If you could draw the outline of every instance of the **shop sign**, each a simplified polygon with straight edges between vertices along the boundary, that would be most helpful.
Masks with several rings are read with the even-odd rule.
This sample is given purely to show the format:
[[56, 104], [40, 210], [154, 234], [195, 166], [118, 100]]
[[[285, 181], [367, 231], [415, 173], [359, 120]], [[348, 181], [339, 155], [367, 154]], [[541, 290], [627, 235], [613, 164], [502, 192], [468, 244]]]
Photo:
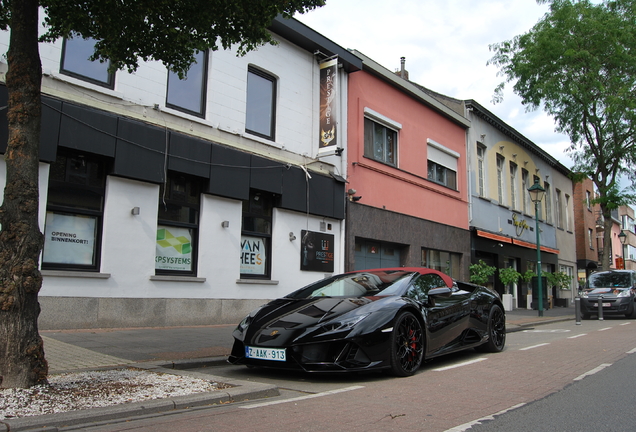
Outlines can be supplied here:
[[333, 235], [303, 230], [301, 232], [302, 237], [301, 260], [301, 270], [312, 271], [319, 271], [329, 273], [334, 272], [334, 237]]
[[320, 134], [319, 151], [336, 149], [337, 143], [336, 111], [337, 103], [337, 70], [338, 58], [336, 57], [320, 63]]
[[260, 237], [242, 236], [241, 241], [241, 256], [240, 273], [244, 274], [263, 275], [267, 274], [266, 261], [267, 256], [266, 239]]
[[517, 237], [519, 237], [523, 234], [524, 230], [529, 229], [529, 227], [526, 221], [527, 220], [521, 220], [517, 219], [517, 214], [513, 214], [512, 217], [513, 224], [515, 227]]
[[45, 227], [45, 239], [43, 253], [43, 262], [49, 263], [83, 265], [94, 265], [95, 242], [96, 234], [97, 218], [89, 216], [77, 215], [68, 215], [51, 212], [47, 212]]
[[161, 270], [192, 271], [192, 235], [190, 229], [184, 228], [162, 226], [158, 226], [156, 244], [156, 249], [155, 268]]

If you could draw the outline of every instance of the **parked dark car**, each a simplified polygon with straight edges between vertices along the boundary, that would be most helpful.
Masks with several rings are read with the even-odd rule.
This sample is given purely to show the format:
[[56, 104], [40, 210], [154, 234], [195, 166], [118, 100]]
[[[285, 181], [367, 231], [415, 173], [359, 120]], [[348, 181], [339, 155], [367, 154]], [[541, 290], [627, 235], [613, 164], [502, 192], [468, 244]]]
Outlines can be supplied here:
[[603, 315], [623, 315], [629, 318], [636, 318], [636, 308], [635, 304], [636, 286], [636, 271], [630, 270], [613, 270], [594, 273], [590, 275], [581, 294], [581, 311], [583, 319], [588, 319], [593, 315], [598, 315], [598, 303], [601, 302], [602, 306]]
[[488, 352], [503, 351], [506, 337], [505, 314], [498, 294], [486, 287], [455, 281], [443, 273], [427, 268], [389, 268], [359, 271], [338, 275], [313, 283], [282, 298], [269, 302], [246, 317], [232, 333], [235, 339], [229, 363], [317, 372], [362, 371], [374, 369], [386, 369], [398, 376], [409, 376], [416, 372], [424, 360], [457, 351], [473, 348]]

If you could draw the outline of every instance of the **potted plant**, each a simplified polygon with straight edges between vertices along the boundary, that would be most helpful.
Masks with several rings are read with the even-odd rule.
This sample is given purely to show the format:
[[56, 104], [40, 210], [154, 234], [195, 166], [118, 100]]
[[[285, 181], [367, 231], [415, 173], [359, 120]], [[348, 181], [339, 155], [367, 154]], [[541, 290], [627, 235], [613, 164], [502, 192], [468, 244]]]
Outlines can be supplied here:
[[469, 266], [470, 278], [470, 282], [480, 285], [485, 285], [488, 281], [491, 276], [495, 273], [496, 267], [486, 264], [483, 260], [479, 260], [477, 264], [472, 264]]
[[[571, 289], [572, 276], [571, 276], [564, 272], [555, 272], [553, 273], [547, 273], [546, 278], [549, 286], [558, 288], [559, 289], [567, 290]], [[567, 299], [556, 298], [555, 301], [555, 306], [567, 307]]]
[[[499, 269], [499, 278], [508, 291], [508, 287], [512, 284], [516, 284], [520, 278], [521, 274], [511, 267]], [[503, 294], [502, 300], [506, 311], [509, 311], [513, 309], [513, 299], [514, 297], [512, 292], [508, 292]]]

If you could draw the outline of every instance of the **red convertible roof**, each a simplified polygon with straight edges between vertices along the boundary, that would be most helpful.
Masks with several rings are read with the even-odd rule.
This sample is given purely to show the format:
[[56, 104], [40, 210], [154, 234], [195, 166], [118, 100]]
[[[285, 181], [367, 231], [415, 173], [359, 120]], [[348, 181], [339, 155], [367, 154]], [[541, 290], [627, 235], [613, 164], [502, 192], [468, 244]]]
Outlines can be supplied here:
[[421, 267], [394, 267], [390, 268], [383, 268], [369, 269], [354, 271], [348, 273], [371, 272], [395, 271], [410, 272], [416, 272], [422, 274], [435, 274], [440, 276], [444, 281], [450, 289], [453, 285], [453, 281], [451, 277], [439, 271], [433, 269]]

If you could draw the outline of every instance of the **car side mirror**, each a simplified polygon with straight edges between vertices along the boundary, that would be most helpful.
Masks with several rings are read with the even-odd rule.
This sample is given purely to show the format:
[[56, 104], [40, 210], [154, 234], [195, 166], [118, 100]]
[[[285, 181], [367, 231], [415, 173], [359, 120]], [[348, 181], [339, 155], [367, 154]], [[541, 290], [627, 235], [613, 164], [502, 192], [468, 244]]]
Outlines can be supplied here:
[[452, 293], [451, 289], [447, 287], [437, 287], [439, 288], [434, 288], [429, 290], [428, 293], [429, 297], [450, 297]]

